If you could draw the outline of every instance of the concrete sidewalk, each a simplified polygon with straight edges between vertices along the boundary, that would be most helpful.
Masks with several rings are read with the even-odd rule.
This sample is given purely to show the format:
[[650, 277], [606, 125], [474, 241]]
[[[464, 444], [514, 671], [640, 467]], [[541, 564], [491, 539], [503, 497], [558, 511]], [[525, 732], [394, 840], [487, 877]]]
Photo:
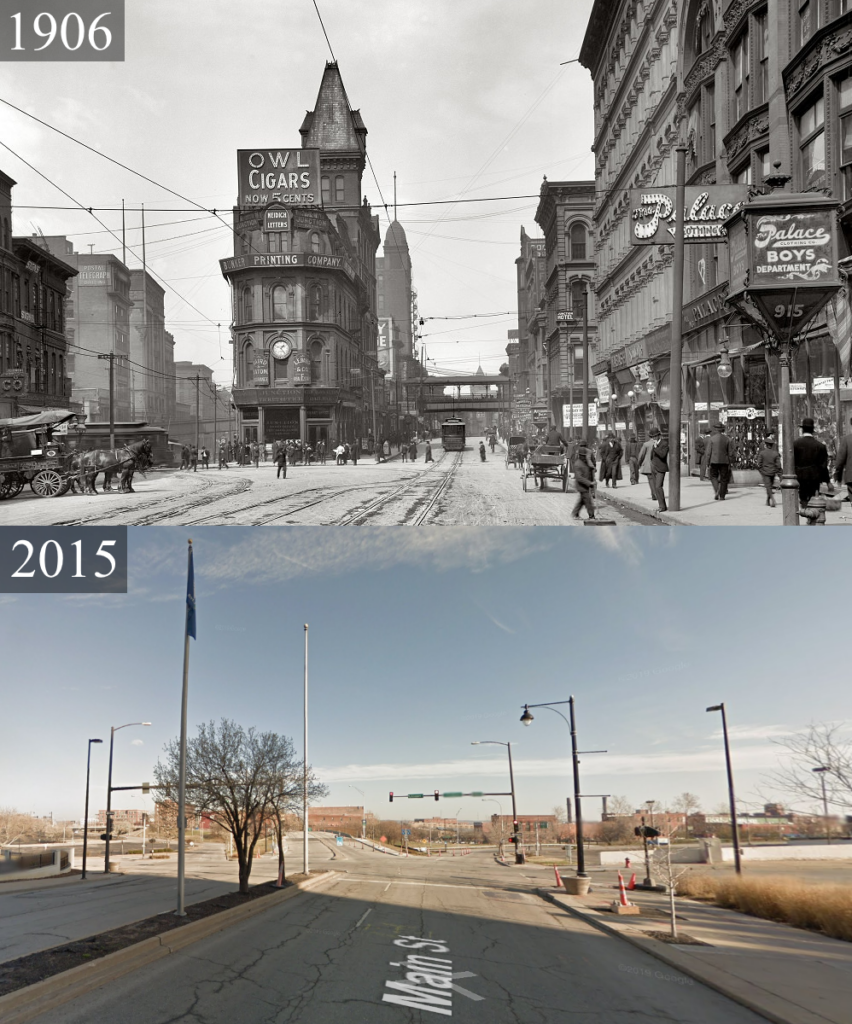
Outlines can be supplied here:
[[[681, 480], [681, 512], [658, 512], [656, 500], [651, 497], [646, 477], [640, 476], [639, 484], [631, 485], [628, 473], [616, 488], [607, 488], [603, 482], [598, 482], [597, 499], [620, 503], [629, 508], [656, 516], [661, 522], [673, 525], [760, 526], [783, 526], [780, 491], [775, 491], [776, 508], [767, 507], [764, 487], [744, 486], [729, 488], [725, 502], [715, 500], [711, 482], [684, 475]], [[852, 503], [843, 502], [840, 511], [826, 513], [826, 525], [852, 525]], [[665, 487], [667, 495], [669, 485], [667, 476]]]
[[[677, 899], [679, 934], [705, 944], [668, 943], [649, 937], [646, 932], [669, 932], [668, 896], [641, 892], [628, 893], [630, 901], [642, 908], [645, 916], [617, 917], [605, 909], [618, 895], [617, 890], [594, 882], [594, 889], [587, 897], [574, 897], [554, 888], [539, 891], [557, 905], [599, 929], [617, 935], [675, 969], [679, 974], [703, 983], [778, 1024], [848, 1024], [852, 1018], [852, 944], [811, 932], [685, 899]], [[629, 953], [625, 952], [620, 970], [631, 971]], [[671, 980], [684, 982], [673, 974]]]

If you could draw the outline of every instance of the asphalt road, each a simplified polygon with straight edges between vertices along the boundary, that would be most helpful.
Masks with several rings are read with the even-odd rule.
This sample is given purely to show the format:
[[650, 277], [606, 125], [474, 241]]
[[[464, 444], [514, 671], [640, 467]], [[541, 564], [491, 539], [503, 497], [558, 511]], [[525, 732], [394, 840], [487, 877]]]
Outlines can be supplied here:
[[[535, 489], [532, 480], [524, 493], [520, 471], [506, 467], [502, 445], [482, 463], [476, 449], [479, 439], [471, 438], [464, 453], [444, 452], [439, 441], [433, 444], [434, 462], [425, 464], [422, 444], [418, 461], [376, 464], [372, 458], [362, 459], [357, 466], [318, 465], [289, 467], [286, 480], [278, 479], [273, 464], [191, 472], [163, 471], [134, 477], [135, 494], [66, 495], [47, 499], [34, 496], [29, 488], [13, 500], [0, 503], [0, 525], [459, 525], [582, 525], [570, 517], [577, 495], [563, 492], [559, 480], [549, 480], [545, 490]], [[598, 514], [620, 525], [660, 525], [657, 519], [612, 502], [605, 493], [599, 495]]]
[[581, 1024], [763, 1024], [759, 1017], [617, 939], [597, 931], [530, 893], [543, 877], [541, 869], [502, 868], [486, 853], [462, 857], [398, 859], [348, 848], [333, 851], [335, 869], [347, 872], [321, 890], [309, 892], [35, 1019], [42, 1024], [89, 1024], [93, 1021], [120, 1021], [124, 1024], [164, 1024], [181, 1021], [203, 1024], [254, 1024], [297, 1021], [301, 1024], [391, 1024], [453, 1017], [484, 1024], [538, 1024], [542, 1022]]

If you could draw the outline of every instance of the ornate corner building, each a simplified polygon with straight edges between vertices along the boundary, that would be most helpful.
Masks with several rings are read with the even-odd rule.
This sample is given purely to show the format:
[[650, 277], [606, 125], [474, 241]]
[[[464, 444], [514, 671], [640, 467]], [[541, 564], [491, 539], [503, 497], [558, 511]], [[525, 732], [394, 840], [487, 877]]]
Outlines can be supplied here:
[[[234, 256], [219, 262], [232, 290], [235, 387], [233, 393], [239, 438], [264, 442], [299, 438], [313, 445], [320, 441], [351, 441], [382, 429], [384, 383], [377, 363], [376, 253], [380, 240], [378, 221], [360, 192], [366, 160], [366, 128], [358, 111], [351, 109], [336, 62], [328, 64], [324, 73], [314, 110], [307, 113], [300, 129], [302, 151], [319, 151], [319, 192], [300, 204], [297, 193], [246, 203], [242, 192], [234, 212]], [[298, 187], [293, 171], [288, 188]]]
[[[619, 417], [633, 423], [641, 435], [652, 425], [667, 428], [672, 308], [672, 247], [630, 245], [630, 191], [676, 183], [675, 145], [686, 145], [686, 185], [738, 184], [757, 189], [771, 172], [788, 174], [792, 191], [821, 190], [841, 200], [841, 258], [852, 248], [852, 0], [603, 0], [595, 0], [581, 52], [581, 61], [593, 75], [597, 201], [594, 214], [596, 268], [595, 279], [599, 332], [596, 374], [608, 375]], [[756, 333], [727, 308], [727, 257], [725, 243], [687, 245], [684, 281], [684, 432], [691, 453], [695, 435], [721, 414], [737, 444], [737, 468], [748, 468], [766, 430], [777, 425], [779, 369]], [[794, 414], [813, 416], [824, 439], [831, 442], [852, 392], [830, 386], [833, 376], [846, 374], [822, 317], [797, 352], [793, 380], [799, 383]], [[728, 347], [733, 372], [723, 380], [716, 371], [722, 346]]]
[[68, 407], [71, 397], [71, 380], [66, 374], [65, 300], [68, 283], [77, 274], [76, 270], [29, 238], [12, 236], [12, 189], [16, 182], [0, 170], [0, 417], [12, 417], [55, 407]]

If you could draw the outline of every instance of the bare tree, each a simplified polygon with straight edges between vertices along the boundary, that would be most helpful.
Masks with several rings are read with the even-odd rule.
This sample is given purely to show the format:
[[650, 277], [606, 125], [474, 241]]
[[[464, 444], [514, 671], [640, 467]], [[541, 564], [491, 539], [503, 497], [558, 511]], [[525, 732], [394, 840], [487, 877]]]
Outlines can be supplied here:
[[[270, 732], [259, 733], [253, 728], [246, 730], [231, 720], [222, 719], [218, 725], [213, 722], [199, 725], [197, 736], [187, 741], [186, 778], [186, 797], [198, 813], [207, 813], [212, 820], [233, 837], [239, 865], [240, 892], [247, 892], [255, 848], [269, 823], [277, 820], [278, 809], [287, 801], [301, 798], [302, 764], [296, 759], [292, 739]], [[178, 798], [180, 743], [172, 739], [165, 747], [166, 758], [155, 765], [154, 772], [158, 785], [158, 803]], [[316, 782], [315, 796], [325, 795], [325, 788]]]
[[671, 933], [672, 939], [677, 939], [678, 935], [677, 913], [675, 900], [677, 881], [690, 869], [686, 867], [676, 870], [672, 863], [671, 856], [672, 840], [676, 834], [677, 830], [673, 828], [667, 835], [668, 842], [661, 848], [655, 849], [652, 858], [656, 871], [657, 876], [662, 878], [667, 888], [669, 896]]
[[[841, 726], [828, 724], [811, 724], [806, 731], [773, 741], [785, 750], [788, 756], [779, 768], [763, 777], [769, 784], [799, 799], [805, 798], [821, 805], [822, 797], [820, 774], [824, 775], [827, 795], [830, 803], [847, 808], [852, 807], [852, 742], [843, 736]], [[824, 767], [829, 770], [824, 773], [814, 773], [813, 768]]]
[[634, 804], [625, 796], [613, 796], [609, 798], [607, 803], [608, 811], [608, 815], [621, 816], [628, 816], [632, 817], [634, 813]]
[[688, 837], [690, 833], [690, 818], [701, 811], [701, 804], [699, 798], [693, 794], [686, 791], [675, 798], [674, 805], [674, 809], [678, 812], [683, 813], [685, 817], [686, 831]]
[[0, 846], [10, 845], [19, 839], [29, 838], [33, 832], [34, 820], [31, 815], [20, 813], [15, 808], [3, 807], [0, 811]]

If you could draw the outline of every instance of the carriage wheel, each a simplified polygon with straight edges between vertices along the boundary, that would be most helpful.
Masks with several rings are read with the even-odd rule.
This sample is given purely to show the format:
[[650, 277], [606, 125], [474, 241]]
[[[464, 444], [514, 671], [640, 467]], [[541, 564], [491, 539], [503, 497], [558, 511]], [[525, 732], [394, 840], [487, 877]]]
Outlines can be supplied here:
[[39, 497], [54, 497], [64, 493], [63, 488], [67, 490], [67, 483], [59, 473], [54, 470], [46, 469], [37, 473], [30, 483], [31, 488]]
[[3, 475], [0, 479], [0, 500], [5, 500], [13, 498], [19, 493], [23, 486], [23, 479], [17, 474], [13, 473]]

